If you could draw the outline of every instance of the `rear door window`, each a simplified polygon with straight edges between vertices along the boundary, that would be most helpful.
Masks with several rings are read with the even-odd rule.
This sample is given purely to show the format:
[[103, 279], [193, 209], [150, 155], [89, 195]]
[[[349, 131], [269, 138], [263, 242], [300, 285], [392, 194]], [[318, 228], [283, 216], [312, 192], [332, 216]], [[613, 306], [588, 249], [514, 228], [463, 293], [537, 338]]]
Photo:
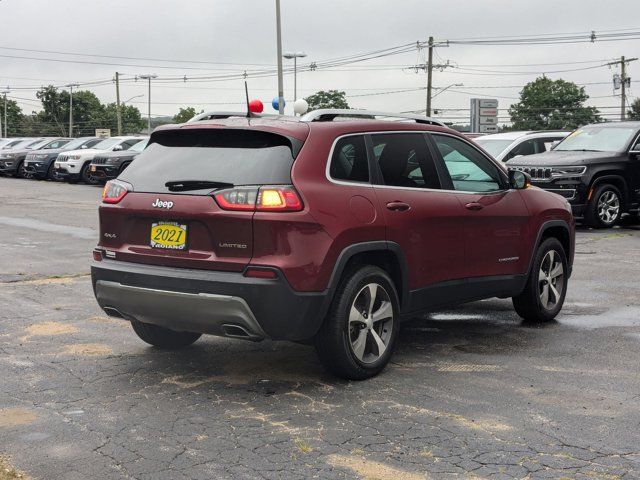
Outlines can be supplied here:
[[[198, 180], [238, 186], [245, 185], [266, 185], [291, 184], [291, 169], [294, 161], [293, 148], [299, 151], [302, 142], [277, 134], [254, 130], [228, 129], [191, 129], [159, 131], [153, 134], [147, 147], [125, 171], [120, 175], [120, 179], [133, 185], [135, 192], [170, 192], [165, 183], [189, 180]], [[200, 191], [194, 190], [170, 193], [199, 194], [211, 192], [212, 188], [204, 188]]]
[[390, 134], [379, 134], [371, 135], [374, 155], [379, 169], [380, 175], [384, 185], [401, 187], [439, 189], [440, 184], [435, 164], [428, 148], [423, 134], [417, 133], [394, 133]]
[[364, 136], [360, 135], [342, 137], [337, 141], [333, 151], [329, 172], [332, 179], [353, 182], [369, 182], [370, 177], [369, 173], [367, 151]]

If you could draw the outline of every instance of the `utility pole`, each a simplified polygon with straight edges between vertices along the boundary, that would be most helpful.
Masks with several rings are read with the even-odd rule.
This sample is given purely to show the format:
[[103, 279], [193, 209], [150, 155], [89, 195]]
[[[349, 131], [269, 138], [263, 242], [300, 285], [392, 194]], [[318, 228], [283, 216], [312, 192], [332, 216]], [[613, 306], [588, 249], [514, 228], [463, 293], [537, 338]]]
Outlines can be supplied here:
[[157, 74], [149, 74], [145, 75], [141, 75], [139, 78], [143, 79], [148, 80], [148, 133], [151, 134], [151, 80], [157, 78]]
[[280, 0], [276, 0], [276, 17], [277, 39], [277, 59], [278, 81], [278, 109], [280, 115], [284, 114], [284, 105], [283, 82], [283, 71], [282, 52], [281, 27]]
[[[10, 91], [9, 87], [7, 87], [7, 89], [2, 91], [2, 92], [4, 96], [4, 115], [3, 113], [4, 119], [4, 138], [7, 138], [7, 126], [8, 128], [7, 121], [7, 95]], [[0, 116], [0, 135], [2, 135], [2, 120]]]
[[65, 86], [69, 88], [70, 88], [70, 100], [69, 121], [69, 137], [73, 137], [73, 89], [74, 87], [78, 87], [80, 85], [77, 83], [72, 83]]
[[117, 132], [118, 136], [122, 136], [122, 115], [120, 99], [119, 76], [119, 72], [116, 72], [115, 75], [116, 91], [117, 125]]
[[[427, 72], [427, 86], [426, 107], [425, 111], [427, 116], [431, 116], [432, 111], [433, 85], [433, 70], [436, 69], [443, 70], [451, 66], [449, 60], [441, 64], [433, 64], [433, 58], [434, 48], [436, 44], [433, 37], [429, 37], [427, 45], [428, 45], [428, 56], [427, 63], [415, 65], [410, 68], [416, 72], [423, 71]], [[418, 42], [418, 48], [422, 48], [420, 42]], [[442, 45], [442, 41], [437, 44]]]
[[432, 90], [433, 63], [433, 38], [434, 37], [430, 36], [428, 42], [428, 54], [427, 77], [427, 87], [426, 110], [426, 116], [429, 117], [431, 116]]
[[628, 83], [631, 79], [627, 77], [626, 70], [626, 65], [631, 62], [639, 60], [636, 58], [631, 58], [627, 59], [622, 55], [620, 61], [610, 62], [604, 65], [612, 66], [620, 64], [621, 70], [620, 80], [621, 94], [621, 116], [620, 114], [621, 121], [626, 121], [626, 88]]

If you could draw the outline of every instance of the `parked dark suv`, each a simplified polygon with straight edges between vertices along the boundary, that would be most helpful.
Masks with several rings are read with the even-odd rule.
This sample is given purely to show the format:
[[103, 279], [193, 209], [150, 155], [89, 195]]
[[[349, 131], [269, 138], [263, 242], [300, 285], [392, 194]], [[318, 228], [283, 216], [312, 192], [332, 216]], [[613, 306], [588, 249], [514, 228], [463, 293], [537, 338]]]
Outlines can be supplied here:
[[126, 169], [136, 156], [142, 152], [148, 143], [148, 138], [144, 138], [132, 146], [128, 150], [120, 151], [108, 152], [96, 155], [91, 162], [90, 169], [90, 173], [94, 179], [100, 182], [116, 178], [120, 173]]
[[24, 176], [28, 178], [39, 179], [55, 179], [54, 163], [60, 153], [80, 149], [87, 149], [92, 147], [104, 139], [97, 137], [82, 137], [71, 140], [59, 148], [49, 148], [35, 151], [26, 155], [23, 166], [24, 170]]
[[[526, 173], [508, 173], [501, 165], [460, 134], [429, 118], [385, 114], [405, 121], [366, 120], [384, 114], [353, 110], [318, 110], [301, 117], [234, 117], [161, 127], [153, 133], [146, 149], [117, 179], [106, 183], [100, 208], [100, 241], [93, 254], [92, 277], [96, 300], [108, 315], [128, 320], [142, 340], [158, 347], [183, 347], [196, 341], [203, 333], [251, 340], [272, 339], [313, 342], [322, 362], [333, 373], [349, 379], [364, 379], [382, 371], [393, 351], [402, 319], [424, 311], [491, 297], [513, 298], [516, 313], [531, 322], [552, 320], [562, 308], [574, 254], [574, 222], [567, 200], [537, 188], [528, 188]], [[345, 114], [351, 117], [342, 121], [332, 121]]]
[[508, 168], [529, 173], [532, 178], [533, 184], [564, 197], [571, 203], [574, 215], [578, 218], [583, 218], [588, 225], [597, 228], [610, 228], [618, 223], [623, 213], [637, 214], [640, 202], [640, 122], [618, 122], [589, 125], [576, 130], [549, 152], [523, 157], [517, 157], [507, 162]]

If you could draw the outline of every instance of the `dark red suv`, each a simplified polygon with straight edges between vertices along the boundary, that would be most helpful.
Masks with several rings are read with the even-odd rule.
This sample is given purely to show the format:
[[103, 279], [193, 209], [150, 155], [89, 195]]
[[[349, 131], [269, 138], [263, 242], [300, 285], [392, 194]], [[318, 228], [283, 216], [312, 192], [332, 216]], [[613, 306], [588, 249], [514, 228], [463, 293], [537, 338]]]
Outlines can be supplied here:
[[163, 127], [154, 132], [146, 149], [119, 178], [106, 184], [100, 209], [100, 242], [93, 255], [92, 274], [95, 297], [107, 314], [128, 320], [142, 340], [158, 347], [173, 348], [193, 344], [203, 333], [250, 340], [275, 339], [314, 343], [322, 363], [336, 375], [360, 380], [381, 372], [393, 352], [402, 319], [426, 311], [491, 297], [512, 297], [516, 312], [527, 321], [542, 322], [555, 318], [563, 305], [574, 252], [574, 221], [565, 198], [528, 185], [526, 172], [506, 172], [498, 162], [458, 133], [429, 118], [387, 115], [401, 121], [380, 120], [377, 112], [318, 110], [299, 118], [220, 115], [217, 119]]

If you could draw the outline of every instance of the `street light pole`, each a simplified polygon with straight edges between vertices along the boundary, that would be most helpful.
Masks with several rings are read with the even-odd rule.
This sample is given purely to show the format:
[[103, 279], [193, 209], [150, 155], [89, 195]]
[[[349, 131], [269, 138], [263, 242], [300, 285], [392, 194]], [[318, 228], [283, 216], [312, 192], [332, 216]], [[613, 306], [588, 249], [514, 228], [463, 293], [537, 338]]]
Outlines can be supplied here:
[[151, 131], [151, 80], [157, 78], [157, 74], [147, 74], [145, 75], [141, 75], [140, 78], [143, 79], [148, 80], [148, 132], [150, 135]]
[[297, 58], [303, 58], [307, 56], [306, 52], [287, 52], [282, 56], [287, 59], [294, 59], [294, 99], [293, 97], [294, 103], [297, 99]]
[[276, 0], [276, 17], [277, 39], [277, 59], [278, 81], [278, 107], [279, 113], [281, 116], [284, 112], [283, 76], [282, 53], [281, 27], [280, 0]]
[[73, 89], [74, 87], [78, 87], [80, 85], [77, 83], [72, 83], [65, 86], [69, 88], [70, 88], [70, 102], [69, 123], [69, 137], [73, 137]]

